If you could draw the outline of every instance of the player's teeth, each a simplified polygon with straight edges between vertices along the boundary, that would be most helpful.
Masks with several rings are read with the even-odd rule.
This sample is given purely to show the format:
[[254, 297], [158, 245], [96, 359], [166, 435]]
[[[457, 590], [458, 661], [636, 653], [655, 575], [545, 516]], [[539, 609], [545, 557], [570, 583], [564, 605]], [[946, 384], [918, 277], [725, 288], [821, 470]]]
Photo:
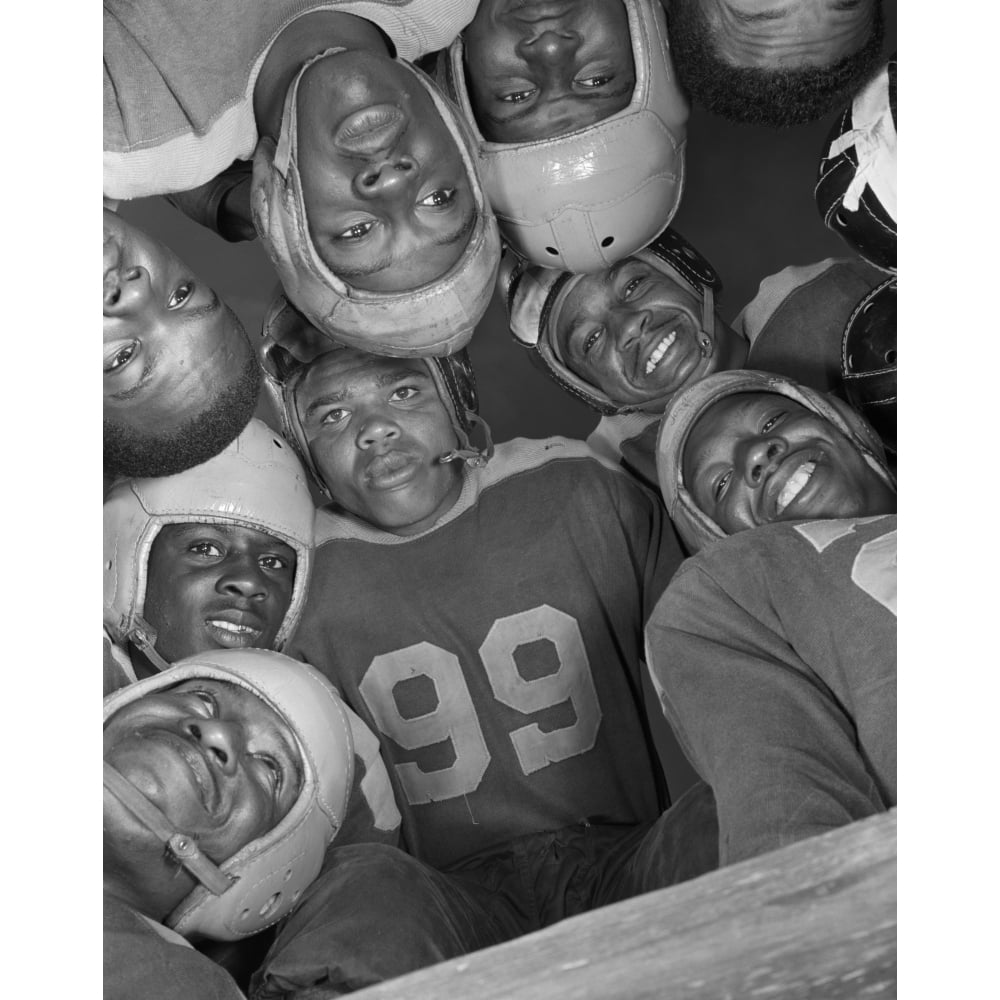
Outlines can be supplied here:
[[649, 374], [654, 370], [676, 338], [677, 330], [675, 329], [662, 339], [648, 359], [645, 369], [645, 374]]
[[220, 620], [213, 620], [209, 623], [218, 628], [238, 634], [243, 634], [252, 633], [254, 630], [248, 626], [240, 625]]
[[816, 467], [816, 463], [812, 461], [806, 461], [787, 480], [779, 495], [777, 502], [777, 513], [781, 513], [795, 498], [807, 484]]

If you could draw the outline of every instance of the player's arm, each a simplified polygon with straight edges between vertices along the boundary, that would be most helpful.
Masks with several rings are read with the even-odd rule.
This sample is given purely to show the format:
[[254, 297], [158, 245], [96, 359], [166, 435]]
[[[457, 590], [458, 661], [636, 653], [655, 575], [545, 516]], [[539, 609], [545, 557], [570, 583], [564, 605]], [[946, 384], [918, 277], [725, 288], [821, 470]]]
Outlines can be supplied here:
[[235, 160], [228, 168], [211, 180], [190, 191], [173, 193], [165, 196], [168, 201], [193, 220], [217, 233], [229, 242], [247, 241], [256, 238], [250, 207], [250, 193], [252, 177], [252, 161]]
[[853, 721], [817, 674], [799, 658], [785, 638], [754, 617], [697, 565], [688, 564], [668, 587], [646, 627], [646, 659], [664, 711], [691, 763], [715, 791], [720, 823], [720, 863], [727, 864], [763, 853], [886, 809], [861, 754]]

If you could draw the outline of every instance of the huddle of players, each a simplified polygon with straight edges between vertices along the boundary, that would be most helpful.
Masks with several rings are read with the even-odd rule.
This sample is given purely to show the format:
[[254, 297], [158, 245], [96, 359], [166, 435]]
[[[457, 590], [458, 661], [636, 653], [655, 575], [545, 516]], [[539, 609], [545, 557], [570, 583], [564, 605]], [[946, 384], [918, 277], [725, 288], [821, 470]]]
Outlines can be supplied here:
[[[198, 54], [170, 51], [146, 65], [112, 43], [105, 73], [122, 142], [106, 142], [106, 197], [178, 191], [178, 205], [229, 235], [260, 234], [286, 290], [266, 317], [260, 367], [235, 316], [169, 252], [105, 211], [105, 465], [114, 480], [105, 503], [105, 687], [106, 993], [148, 994], [151, 962], [178, 971], [161, 995], [240, 995], [225, 971], [184, 945], [184, 937], [238, 940], [284, 920], [250, 985], [252, 996], [333, 996], [536, 929], [565, 916], [678, 881], [895, 804], [895, 483], [883, 446], [894, 401], [894, 232], [894, 61], [853, 100], [821, 166], [820, 200], [832, 221], [870, 262], [828, 262], [775, 275], [730, 329], [715, 313], [716, 273], [668, 224], [681, 191], [686, 103], [672, 68], [681, 39], [707, 38], [684, 4], [664, 10], [646, 3], [416, 3], [376, 24], [328, 5], [292, 19], [283, 9], [214, 8], [205, 29], [238, 22], [257, 63], [233, 65], [232, 86], [181, 72]], [[492, 445], [463, 348], [491, 295], [495, 273], [513, 330], [559, 383], [604, 414], [589, 446], [560, 438]], [[704, 782], [670, 805], [647, 726], [640, 671], [648, 663], [664, 710]], [[871, 8], [861, 21], [838, 12], [831, 100], [871, 64]], [[153, 41], [176, 11], [114, 12], [111, 38]], [[864, 350], [855, 399], [873, 405], [882, 436], [830, 390]], [[281, 438], [251, 417], [262, 378], [281, 420]], [[404, 61], [441, 47], [436, 84]], [[796, 104], [795, 71], [775, 83], [782, 117]], [[137, 73], [154, 108], [129, 107], [129, 73]], [[552, 176], [586, 157], [586, 184]], [[306, 474], [330, 503], [314, 514]], [[157, 91], [151, 76], [176, 73], [181, 85]]]

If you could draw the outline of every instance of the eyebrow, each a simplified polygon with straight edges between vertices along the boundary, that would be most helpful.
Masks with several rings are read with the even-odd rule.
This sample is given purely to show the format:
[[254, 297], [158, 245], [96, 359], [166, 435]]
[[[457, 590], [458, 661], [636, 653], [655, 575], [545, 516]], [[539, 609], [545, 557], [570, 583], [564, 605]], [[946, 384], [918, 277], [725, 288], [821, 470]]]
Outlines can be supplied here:
[[[389, 269], [401, 259], [388, 255], [375, 259], [367, 264], [347, 265], [331, 268], [338, 277], [359, 277], [368, 276]], [[457, 243], [471, 232], [479, 218], [479, 213], [473, 210], [467, 219], [463, 221], [457, 230], [436, 237], [430, 242], [429, 246], [448, 246]]]
[[[407, 368], [384, 372], [375, 378], [375, 387], [380, 388], [406, 380], [418, 379], [429, 382], [430, 376], [414, 369]], [[352, 397], [351, 385], [340, 391], [335, 391], [327, 393], [310, 403], [305, 412], [306, 419], [310, 418], [316, 410], [326, 406], [343, 402]]]
[[[575, 100], [589, 101], [615, 99], [633, 91], [635, 84], [634, 79], [632, 83], [627, 82], [613, 90], [595, 89], [591, 92], [576, 93], [557, 99], [563, 101], [570, 97]], [[483, 117], [496, 125], [505, 125], [526, 118], [538, 109], [536, 104], [507, 116], [498, 116], [488, 112], [484, 112]]]

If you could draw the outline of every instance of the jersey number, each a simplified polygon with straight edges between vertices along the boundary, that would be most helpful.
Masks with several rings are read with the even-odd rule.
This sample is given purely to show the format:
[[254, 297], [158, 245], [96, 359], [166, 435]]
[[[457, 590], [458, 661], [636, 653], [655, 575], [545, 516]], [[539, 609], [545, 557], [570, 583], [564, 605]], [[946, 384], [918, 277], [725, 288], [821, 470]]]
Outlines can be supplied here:
[[[851, 579], [854, 584], [893, 614], [897, 615], [897, 583], [896, 560], [897, 531], [893, 530], [864, 544], [857, 553], [852, 568]], [[879, 519], [877, 517], [858, 521], [836, 520], [811, 522], [795, 526], [796, 530], [811, 543], [818, 553], [822, 553], [832, 543], [853, 533], [857, 525]]]
[[[574, 723], [545, 732], [533, 721], [508, 734], [523, 774], [529, 775], [551, 764], [585, 752], [594, 747], [602, 713], [579, 626], [573, 617], [547, 604], [496, 620], [477, 652], [496, 700], [526, 716], [568, 701], [576, 714]], [[374, 657], [358, 688], [380, 730], [408, 751], [448, 741], [454, 754], [453, 764], [428, 772], [412, 762], [396, 763], [396, 769], [410, 805], [439, 801], [470, 793], [479, 786], [491, 758], [458, 657], [453, 653], [427, 641]], [[553, 646], [558, 664], [556, 671], [528, 681], [519, 672], [514, 655], [521, 646], [545, 640]], [[434, 707], [422, 715], [404, 717], [394, 694], [398, 683], [423, 676], [432, 686]]]

